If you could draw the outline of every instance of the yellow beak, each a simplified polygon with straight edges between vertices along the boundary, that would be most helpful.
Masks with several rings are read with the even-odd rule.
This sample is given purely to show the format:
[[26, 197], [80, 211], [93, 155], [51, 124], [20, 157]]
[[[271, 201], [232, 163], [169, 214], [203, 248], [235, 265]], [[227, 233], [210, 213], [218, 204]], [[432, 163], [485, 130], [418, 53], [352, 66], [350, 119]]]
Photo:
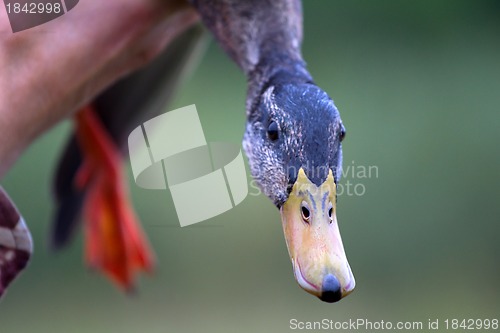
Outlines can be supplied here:
[[355, 280], [345, 254], [336, 217], [336, 187], [331, 169], [325, 182], [318, 187], [307, 178], [302, 167], [298, 174], [297, 180], [293, 187], [288, 199], [281, 208], [282, 223], [289, 254], [292, 262], [295, 278], [299, 285], [305, 290], [326, 302], [335, 302], [351, 293], [355, 286]]

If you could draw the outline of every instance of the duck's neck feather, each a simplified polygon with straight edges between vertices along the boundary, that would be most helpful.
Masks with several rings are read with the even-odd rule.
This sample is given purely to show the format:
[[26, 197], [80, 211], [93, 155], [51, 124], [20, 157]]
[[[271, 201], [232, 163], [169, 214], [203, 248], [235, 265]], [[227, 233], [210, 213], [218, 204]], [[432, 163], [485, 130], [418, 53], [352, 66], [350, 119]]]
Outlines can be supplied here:
[[282, 81], [287, 78], [307, 82], [312, 80], [306, 69], [300, 50], [302, 39], [302, 10], [300, 0], [192, 0], [193, 4], [198, 10], [204, 22], [230, 57], [237, 63], [247, 76], [249, 86], [247, 104], [247, 111], [251, 109], [265, 88], [274, 80]]

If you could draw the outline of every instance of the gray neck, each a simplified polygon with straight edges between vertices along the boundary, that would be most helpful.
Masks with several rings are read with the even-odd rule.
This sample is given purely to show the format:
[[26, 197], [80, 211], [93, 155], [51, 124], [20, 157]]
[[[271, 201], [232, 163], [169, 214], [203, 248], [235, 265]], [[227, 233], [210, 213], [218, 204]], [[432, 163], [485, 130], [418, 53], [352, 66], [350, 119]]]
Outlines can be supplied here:
[[302, 10], [300, 0], [192, 0], [193, 4], [198, 10], [205, 24], [211, 31], [229, 56], [236, 62], [246, 75], [248, 81], [247, 112], [253, 109], [263, 91], [270, 81], [297, 80], [305, 82], [313, 81], [306, 69], [300, 50], [303, 32], [302, 27]]

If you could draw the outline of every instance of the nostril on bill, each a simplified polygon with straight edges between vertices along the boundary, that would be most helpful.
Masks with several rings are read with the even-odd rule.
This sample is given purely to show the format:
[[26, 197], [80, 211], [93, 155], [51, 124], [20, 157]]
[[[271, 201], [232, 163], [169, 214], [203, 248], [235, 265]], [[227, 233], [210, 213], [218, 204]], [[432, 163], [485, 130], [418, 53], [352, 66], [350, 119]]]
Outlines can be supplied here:
[[324, 278], [322, 284], [322, 293], [320, 297], [321, 300], [326, 302], [331, 303], [339, 301], [342, 297], [341, 286], [339, 280], [335, 276], [331, 274], [327, 274]]

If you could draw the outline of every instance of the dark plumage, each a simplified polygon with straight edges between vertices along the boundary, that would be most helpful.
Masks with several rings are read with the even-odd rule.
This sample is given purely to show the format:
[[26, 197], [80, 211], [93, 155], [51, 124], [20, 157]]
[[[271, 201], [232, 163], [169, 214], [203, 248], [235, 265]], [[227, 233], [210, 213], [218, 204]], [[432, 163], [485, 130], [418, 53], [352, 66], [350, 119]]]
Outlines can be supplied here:
[[[214, 34], [221, 45], [243, 70], [248, 79], [247, 112], [247, 124], [243, 145], [248, 158], [252, 174], [265, 194], [279, 207], [286, 201], [291, 186], [295, 182], [299, 168], [304, 166], [306, 174], [316, 185], [320, 185], [326, 178], [331, 167], [334, 171], [334, 177], [337, 182], [341, 173], [342, 156], [340, 138], [342, 125], [339, 114], [331, 98], [314, 84], [311, 76], [306, 69], [300, 50], [302, 39], [302, 13], [300, 1], [273, 1], [269, 0], [235, 1], [227, 0], [212, 1], [192, 1], [201, 13], [204, 23]], [[269, 139], [266, 133], [271, 121], [276, 122], [280, 130], [279, 139], [275, 142]]]
[[[326, 180], [329, 169], [334, 170], [334, 177], [337, 181], [341, 173], [342, 153], [340, 139], [340, 134], [342, 126], [339, 114], [332, 100], [323, 91], [313, 84], [305, 83], [270, 85], [256, 106], [249, 114], [243, 145], [248, 158], [252, 174], [267, 196], [279, 207], [287, 200], [291, 186], [295, 183], [299, 169], [304, 168], [305, 173], [312, 182], [318, 186]], [[279, 129], [279, 137], [276, 141], [270, 140], [267, 134], [267, 130], [269, 122], [277, 122]]]

